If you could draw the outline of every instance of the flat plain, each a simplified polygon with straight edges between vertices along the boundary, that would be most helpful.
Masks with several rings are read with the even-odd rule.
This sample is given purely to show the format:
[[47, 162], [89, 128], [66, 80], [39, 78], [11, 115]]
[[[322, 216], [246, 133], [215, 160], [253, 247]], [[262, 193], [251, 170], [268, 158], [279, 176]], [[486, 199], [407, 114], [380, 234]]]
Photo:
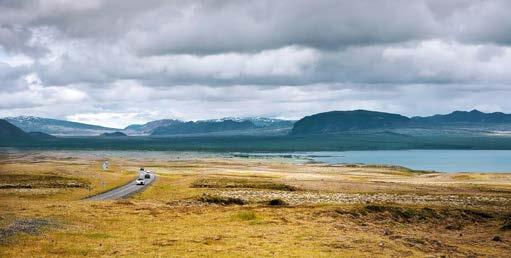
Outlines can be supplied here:
[[[109, 158], [110, 167], [107, 172], [101, 170], [102, 159], [91, 156], [53, 154], [49, 151], [8, 153], [0, 155], [0, 255], [4, 257], [108, 256], [187, 257], [205, 256], [236, 257], [282, 256], [331, 257], [389, 256], [400, 257], [511, 257], [511, 174], [471, 173], [431, 173], [398, 167], [350, 165], [303, 164], [280, 159], [234, 158], [203, 158], [180, 160], [123, 158]], [[158, 176], [156, 181], [144, 191], [124, 200], [88, 201], [83, 199], [133, 181], [140, 166], [155, 171]]]

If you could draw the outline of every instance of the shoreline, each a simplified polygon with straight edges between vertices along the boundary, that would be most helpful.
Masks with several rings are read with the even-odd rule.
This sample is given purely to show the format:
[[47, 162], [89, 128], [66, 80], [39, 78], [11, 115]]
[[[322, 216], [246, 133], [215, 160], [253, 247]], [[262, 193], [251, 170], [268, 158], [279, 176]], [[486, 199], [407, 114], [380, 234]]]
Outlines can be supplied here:
[[[46, 154], [62, 158], [85, 158], [101, 160], [106, 160], [114, 158], [138, 160], [142, 163], [146, 161], [172, 161], [206, 159], [237, 159], [242, 160], [283, 162], [301, 164], [318, 164], [336, 166], [394, 167], [398, 169], [413, 171], [420, 173], [470, 173], [507, 174], [511, 173], [511, 160], [504, 158], [511, 155], [511, 151], [499, 150], [388, 150], [362, 151], [341, 151], [337, 152], [331, 151], [307, 152], [226, 152], [204, 151], [191, 151], [113, 150], [90, 149], [70, 150], [51, 150], [8, 148], [0, 147], [0, 155], [41, 155]], [[415, 163], [420, 157], [420, 163], [407, 165], [406, 157]], [[481, 169], [460, 169], [464, 167], [471, 167], [470, 162]], [[484, 169], [485, 165], [491, 167], [497, 165], [497, 169]], [[479, 159], [484, 164], [476, 164]], [[443, 157], [447, 155], [453, 156], [448, 158]], [[367, 162], [360, 161], [367, 158]], [[498, 161], [503, 163], [493, 163]], [[462, 167], [457, 170], [457, 166]], [[393, 160], [401, 160], [396, 162]]]

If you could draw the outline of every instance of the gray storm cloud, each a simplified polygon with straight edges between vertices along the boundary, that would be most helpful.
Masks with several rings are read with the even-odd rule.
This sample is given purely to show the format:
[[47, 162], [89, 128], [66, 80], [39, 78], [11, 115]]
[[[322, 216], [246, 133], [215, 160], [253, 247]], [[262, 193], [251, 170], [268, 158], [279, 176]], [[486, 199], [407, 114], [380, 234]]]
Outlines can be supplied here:
[[398, 1], [158, 1], [95, 0], [85, 1], [43, 0], [20, 1], [0, 0], [0, 95], [4, 101], [0, 105], [0, 116], [23, 115], [37, 115], [86, 121], [118, 126], [160, 118], [198, 119], [242, 115], [259, 115], [292, 118], [326, 110], [364, 108], [415, 115], [476, 108], [489, 111], [510, 111], [511, 107], [507, 100], [511, 95], [511, 73], [511, 20], [507, 12], [511, 7], [510, 1], [442, 1], [438, 0]]

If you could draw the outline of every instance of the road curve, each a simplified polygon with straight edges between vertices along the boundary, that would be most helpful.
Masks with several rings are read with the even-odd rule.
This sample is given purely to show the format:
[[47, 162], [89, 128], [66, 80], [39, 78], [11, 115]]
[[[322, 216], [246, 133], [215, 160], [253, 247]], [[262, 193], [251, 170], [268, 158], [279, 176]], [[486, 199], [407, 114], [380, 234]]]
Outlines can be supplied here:
[[87, 200], [111, 200], [125, 198], [130, 196], [138, 192], [142, 191], [152, 183], [153, 183], [156, 178], [156, 175], [152, 174], [149, 175], [152, 176], [148, 179], [144, 179], [146, 184], [142, 185], [138, 185], [136, 184], [136, 180], [129, 183], [120, 187], [118, 187], [109, 191], [84, 199]]

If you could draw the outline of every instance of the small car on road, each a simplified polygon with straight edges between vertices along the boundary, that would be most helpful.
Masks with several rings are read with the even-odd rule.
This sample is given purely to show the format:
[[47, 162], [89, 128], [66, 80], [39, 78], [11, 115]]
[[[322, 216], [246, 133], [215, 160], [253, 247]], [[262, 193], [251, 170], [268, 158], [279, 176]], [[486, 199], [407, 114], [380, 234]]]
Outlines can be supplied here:
[[145, 185], [145, 180], [140, 178], [136, 180], [136, 185]]

